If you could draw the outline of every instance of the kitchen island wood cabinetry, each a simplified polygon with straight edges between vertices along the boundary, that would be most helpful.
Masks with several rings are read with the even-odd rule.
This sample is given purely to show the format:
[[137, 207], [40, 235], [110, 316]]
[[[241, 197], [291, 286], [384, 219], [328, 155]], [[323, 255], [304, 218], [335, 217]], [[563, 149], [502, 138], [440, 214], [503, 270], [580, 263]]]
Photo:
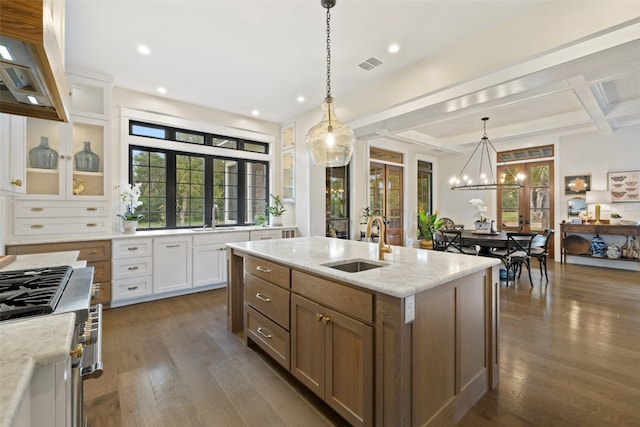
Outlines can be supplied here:
[[[382, 267], [355, 273], [349, 273], [328, 267], [342, 261], [355, 260], [377, 262], [378, 252], [377, 244], [315, 237], [272, 241], [260, 241], [229, 244], [228, 328], [234, 333], [245, 331], [249, 344], [253, 340], [248, 322], [255, 307], [245, 304], [246, 287], [253, 286], [243, 273], [267, 262], [290, 273], [291, 313], [283, 341], [290, 340], [290, 372], [323, 399], [353, 425], [400, 426], [454, 425], [482, 395], [498, 385], [498, 367], [499, 261], [494, 259], [397, 247], [386, 258]], [[257, 313], [272, 321], [266, 314]]]

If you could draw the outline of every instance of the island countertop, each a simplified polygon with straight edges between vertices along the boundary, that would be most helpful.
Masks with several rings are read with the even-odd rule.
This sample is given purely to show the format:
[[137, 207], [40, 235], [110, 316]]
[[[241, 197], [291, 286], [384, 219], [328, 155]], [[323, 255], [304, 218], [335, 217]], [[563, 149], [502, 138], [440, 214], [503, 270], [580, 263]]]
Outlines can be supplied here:
[[[385, 261], [378, 260], [378, 244], [322, 237], [300, 237], [298, 238], [228, 243], [228, 247], [275, 262], [285, 264], [307, 272], [313, 273], [388, 295], [400, 298], [406, 297], [501, 263], [498, 259], [478, 256], [474, 256], [404, 247], [392, 246], [392, 252], [385, 254]], [[348, 260], [365, 260], [369, 262], [386, 264], [385, 266], [355, 273], [344, 272], [324, 265]]]

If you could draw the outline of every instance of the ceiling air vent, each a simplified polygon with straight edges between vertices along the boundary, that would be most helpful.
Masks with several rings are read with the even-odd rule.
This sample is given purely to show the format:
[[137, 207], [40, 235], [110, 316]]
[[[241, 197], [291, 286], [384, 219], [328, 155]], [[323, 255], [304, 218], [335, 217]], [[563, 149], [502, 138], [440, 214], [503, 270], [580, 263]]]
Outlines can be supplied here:
[[376, 67], [377, 67], [383, 63], [382, 61], [377, 58], [373, 57], [371, 57], [359, 64], [358, 66], [363, 69], [369, 71]]

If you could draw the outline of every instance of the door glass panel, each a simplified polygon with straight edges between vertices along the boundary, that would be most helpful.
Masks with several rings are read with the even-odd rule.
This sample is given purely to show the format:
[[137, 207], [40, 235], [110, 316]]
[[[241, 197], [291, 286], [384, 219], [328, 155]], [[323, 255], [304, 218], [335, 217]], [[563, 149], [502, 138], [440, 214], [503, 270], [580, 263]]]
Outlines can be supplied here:
[[[508, 189], [506, 190], [501, 190], [501, 214], [500, 223], [502, 228], [513, 229], [520, 229], [520, 219], [522, 215], [520, 211], [520, 191], [516, 189]], [[515, 167], [504, 167], [498, 172], [506, 184], [514, 184], [519, 169]]]
[[534, 231], [542, 232], [545, 228], [549, 228], [550, 198], [549, 180], [550, 170], [549, 165], [530, 166], [528, 173], [530, 192], [529, 196], [530, 200], [531, 217], [529, 230]]

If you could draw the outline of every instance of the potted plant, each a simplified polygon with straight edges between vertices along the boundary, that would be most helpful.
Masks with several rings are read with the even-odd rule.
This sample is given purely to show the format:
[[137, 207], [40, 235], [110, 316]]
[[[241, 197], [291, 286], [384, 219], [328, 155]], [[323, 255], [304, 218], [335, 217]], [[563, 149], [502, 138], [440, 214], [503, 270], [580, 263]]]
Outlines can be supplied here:
[[620, 224], [621, 222], [621, 215], [615, 212], [613, 212], [610, 214], [611, 218], [611, 224]]
[[271, 194], [271, 197], [273, 201], [272, 205], [268, 206], [267, 210], [271, 217], [272, 225], [277, 226], [282, 226], [283, 224], [282, 220], [282, 216], [286, 211], [279, 195], [275, 195]]
[[424, 210], [422, 206], [420, 206], [418, 216], [418, 226], [420, 242], [421, 247], [429, 249], [432, 249], [433, 245], [433, 233], [442, 227], [443, 222], [441, 219], [437, 219], [438, 211], [432, 214], [427, 214]]
[[129, 234], [135, 232], [138, 224], [138, 221], [144, 218], [144, 215], [135, 213], [135, 209], [139, 206], [143, 204], [139, 199], [141, 194], [141, 182], [133, 185], [124, 181], [113, 187], [119, 190], [120, 194], [120, 198], [125, 207], [125, 212], [122, 214], [117, 214], [123, 221], [124, 234]]
[[268, 222], [268, 219], [266, 215], [261, 213], [260, 213], [255, 216], [255, 225], [258, 226], [266, 226]]

